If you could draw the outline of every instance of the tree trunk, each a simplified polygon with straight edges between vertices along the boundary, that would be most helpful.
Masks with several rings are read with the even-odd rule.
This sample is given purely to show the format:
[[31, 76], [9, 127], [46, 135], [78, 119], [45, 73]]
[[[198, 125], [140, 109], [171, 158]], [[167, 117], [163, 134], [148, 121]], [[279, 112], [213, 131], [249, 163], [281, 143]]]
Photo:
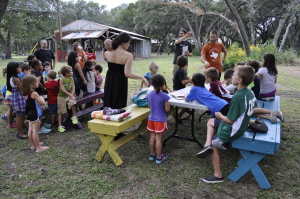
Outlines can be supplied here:
[[12, 58], [11, 53], [11, 45], [10, 47], [11, 40], [10, 42], [11, 37], [11, 33], [9, 30], [7, 34], [7, 39], [5, 39], [1, 33], [0, 31], [0, 43], [3, 49], [5, 56], [6, 54], [6, 59], [10, 59]]
[[279, 22], [279, 24], [274, 37], [273, 41], [273, 45], [276, 46], [277, 46], [279, 37], [283, 27], [284, 23], [286, 19], [284, 18], [285, 19], [280, 19]]
[[289, 23], [286, 29], [286, 31], [283, 37], [279, 50], [279, 52], [281, 52], [284, 45], [289, 32], [290, 27], [292, 24], [293, 23]]
[[200, 42], [197, 40], [196, 35], [198, 35], [197, 31], [196, 33], [195, 30], [194, 31], [193, 27], [190, 22], [185, 13], [183, 11], [183, 15], [187, 24], [188, 24], [189, 28], [192, 33], [192, 37], [194, 41], [195, 47], [196, 45], [197, 50], [200, 50]]
[[250, 47], [248, 37], [244, 26], [243, 21], [242, 21], [240, 16], [236, 9], [232, 3], [231, 0], [224, 0], [226, 3], [232, 14], [236, 20], [238, 25], [238, 27], [240, 31], [240, 33], [244, 47], [245, 50], [247, 55], [250, 55], [251, 51], [250, 52]]
[[0, 3], [0, 23], [1, 21], [1, 20], [4, 14], [8, 4], [9, 0], [1, 0]]

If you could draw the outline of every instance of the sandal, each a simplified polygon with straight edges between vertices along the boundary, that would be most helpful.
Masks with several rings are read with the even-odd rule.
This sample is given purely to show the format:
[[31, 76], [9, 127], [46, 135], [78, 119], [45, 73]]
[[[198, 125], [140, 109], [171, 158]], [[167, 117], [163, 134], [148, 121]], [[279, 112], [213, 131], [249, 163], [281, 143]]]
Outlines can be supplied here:
[[28, 139], [28, 136], [25, 137], [19, 136], [18, 132], [16, 135], [17, 138], [22, 139]]

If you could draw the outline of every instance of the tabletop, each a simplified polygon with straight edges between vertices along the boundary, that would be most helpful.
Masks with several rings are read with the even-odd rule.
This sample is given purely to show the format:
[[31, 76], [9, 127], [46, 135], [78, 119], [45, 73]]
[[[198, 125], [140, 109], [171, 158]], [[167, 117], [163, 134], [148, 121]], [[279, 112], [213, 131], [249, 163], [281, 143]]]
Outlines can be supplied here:
[[191, 87], [187, 87], [176, 91], [169, 94], [170, 98], [169, 103], [171, 106], [175, 106], [179, 107], [195, 109], [207, 111], [209, 111], [208, 107], [204, 105], [199, 103], [199, 102], [195, 100], [192, 102], [187, 102], [183, 99], [177, 99], [171, 95], [174, 94], [178, 94], [182, 93], [187, 94], [190, 92]]

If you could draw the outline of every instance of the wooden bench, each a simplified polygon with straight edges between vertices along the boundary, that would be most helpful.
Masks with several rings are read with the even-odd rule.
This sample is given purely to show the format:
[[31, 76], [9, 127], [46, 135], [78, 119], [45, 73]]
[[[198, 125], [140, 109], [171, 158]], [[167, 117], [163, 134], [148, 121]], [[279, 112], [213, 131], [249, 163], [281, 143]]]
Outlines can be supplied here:
[[[105, 90], [101, 89], [100, 90], [86, 96], [80, 99], [76, 100], [76, 105], [78, 106], [83, 105], [90, 102], [91, 103], [93, 103], [95, 100], [100, 99], [104, 97], [104, 91]], [[70, 127], [80, 129], [83, 127], [79, 121], [78, 120], [78, 124], [74, 124], [71, 122], [72, 112], [70, 109], [68, 112], [68, 115], [63, 124], [66, 127]], [[83, 110], [77, 112], [76, 115], [78, 117], [99, 109], [103, 106], [103, 103], [99, 103], [101, 104], [97, 104]]]
[[[238, 149], [241, 155], [241, 159], [237, 163], [238, 167], [227, 177], [234, 182], [238, 180], [249, 171], [251, 171], [259, 185], [263, 189], [269, 189], [271, 186], [266, 177], [261, 169], [258, 164], [265, 156], [269, 154], [273, 155], [279, 151], [280, 144], [281, 122], [274, 124], [269, 121], [264, 119], [264, 121], [268, 127], [268, 133], [258, 133], [247, 131], [246, 130], [245, 134], [232, 142], [232, 147]], [[276, 95], [275, 100], [271, 101], [262, 101], [258, 100], [258, 107], [262, 107], [264, 104], [264, 108], [270, 110], [274, 111], [280, 108], [280, 97]]]
[[[126, 120], [122, 122], [117, 122], [109, 121], [98, 119], [94, 119], [88, 122], [88, 128], [93, 132], [97, 134], [102, 143], [95, 157], [96, 160], [101, 161], [106, 151], [108, 152], [117, 167], [123, 163], [123, 162], [116, 150], [122, 146], [142, 133], [147, 131], [147, 125], [148, 117], [150, 113], [150, 109], [148, 108], [136, 107], [136, 106], [132, 108], [131, 117]], [[136, 130], [133, 131], [115, 141], [114, 140], [117, 135], [123, 131], [133, 126], [140, 122], [141, 122]], [[171, 115], [174, 111], [169, 111], [167, 115]]]

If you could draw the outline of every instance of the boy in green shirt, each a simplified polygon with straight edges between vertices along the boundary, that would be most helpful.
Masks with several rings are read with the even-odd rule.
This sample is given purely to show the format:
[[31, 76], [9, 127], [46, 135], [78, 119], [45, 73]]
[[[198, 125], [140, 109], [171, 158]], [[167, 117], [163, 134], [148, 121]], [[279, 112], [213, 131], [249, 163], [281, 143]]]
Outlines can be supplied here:
[[[203, 148], [196, 156], [200, 158], [204, 158], [211, 154], [213, 166], [214, 166], [214, 174], [202, 179], [204, 182], [211, 183], [223, 182], [224, 178], [222, 175], [220, 165], [220, 158], [218, 152], [218, 148], [225, 149], [231, 141], [243, 135], [247, 128], [251, 117], [253, 112], [254, 105], [255, 99], [251, 90], [247, 88], [249, 84], [253, 81], [254, 77], [254, 72], [253, 68], [247, 65], [237, 66], [233, 75], [232, 83], [237, 86], [237, 92], [233, 95], [228, 114], [225, 116], [218, 112], [215, 113], [216, 119], [210, 119], [207, 124], [207, 137], [206, 142]], [[217, 128], [217, 136], [214, 136], [215, 130]]]
[[73, 115], [71, 119], [73, 124], [78, 124], [78, 120], [76, 116], [76, 98], [74, 97], [75, 87], [73, 79], [73, 75], [72, 68], [71, 66], [63, 66], [61, 69], [61, 73], [63, 77], [60, 79], [59, 84], [59, 90], [57, 100], [58, 126], [58, 131], [60, 132], [64, 132], [66, 131], [65, 127], [62, 126], [62, 115], [66, 113], [67, 113], [67, 107], [72, 110]]

